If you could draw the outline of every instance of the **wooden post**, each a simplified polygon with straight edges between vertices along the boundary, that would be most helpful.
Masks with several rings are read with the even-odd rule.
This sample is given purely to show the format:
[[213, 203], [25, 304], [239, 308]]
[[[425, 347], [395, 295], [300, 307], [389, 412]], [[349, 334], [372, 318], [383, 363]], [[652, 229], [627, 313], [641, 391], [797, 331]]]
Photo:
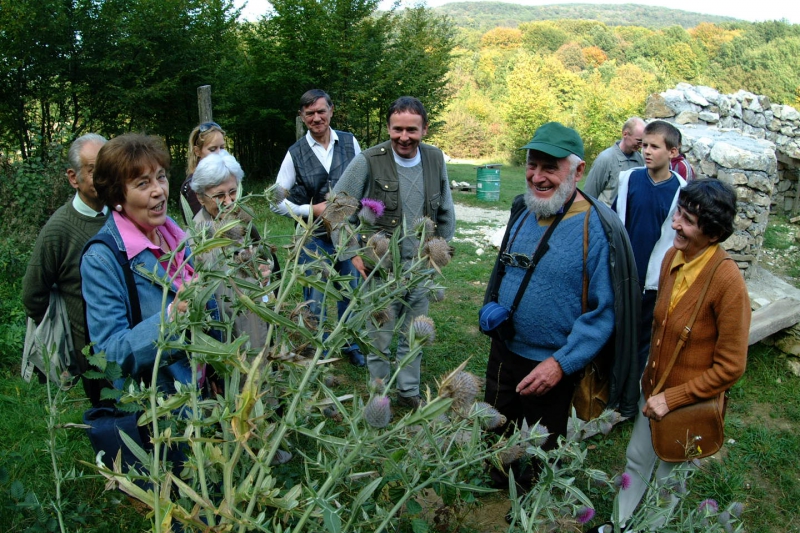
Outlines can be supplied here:
[[304, 123], [301, 117], [297, 116], [295, 120], [296, 132], [296, 140], [298, 140], [304, 135], [305, 135]]
[[199, 123], [201, 124], [213, 121], [212, 105], [211, 100], [211, 85], [204, 85], [197, 88], [198, 107], [199, 115]]

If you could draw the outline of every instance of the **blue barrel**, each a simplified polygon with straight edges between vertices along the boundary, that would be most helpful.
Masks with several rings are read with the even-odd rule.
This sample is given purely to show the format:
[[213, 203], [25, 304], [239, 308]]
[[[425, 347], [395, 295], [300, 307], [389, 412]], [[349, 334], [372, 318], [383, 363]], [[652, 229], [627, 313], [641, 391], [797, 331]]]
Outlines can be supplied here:
[[477, 168], [477, 184], [476, 191], [478, 200], [487, 201], [499, 201], [500, 185], [500, 164], [488, 164]]

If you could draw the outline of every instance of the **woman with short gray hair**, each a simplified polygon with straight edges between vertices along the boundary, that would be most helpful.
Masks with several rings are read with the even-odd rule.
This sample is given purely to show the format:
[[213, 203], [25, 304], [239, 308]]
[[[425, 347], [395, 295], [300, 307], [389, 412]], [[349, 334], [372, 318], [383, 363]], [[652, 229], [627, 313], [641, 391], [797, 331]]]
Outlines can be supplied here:
[[[272, 250], [261, 241], [260, 236], [252, 223], [251, 216], [236, 204], [244, 173], [235, 158], [226, 151], [222, 150], [201, 159], [192, 177], [191, 186], [202, 206], [201, 210], [195, 215], [193, 222], [198, 233], [210, 230], [211, 234], [221, 225], [233, 219], [240, 219], [243, 224], [227, 231], [225, 236], [236, 242], [232, 245], [215, 249], [199, 255], [198, 260], [205, 270], [229, 270], [233, 263], [237, 268], [237, 276], [251, 283], [257, 283], [263, 286], [268, 285], [270, 276], [277, 268], [277, 260]], [[251, 312], [240, 313], [234, 320], [233, 337], [248, 334], [251, 349], [260, 350], [266, 342], [267, 324], [258, 316]], [[232, 302], [237, 298], [232, 289], [223, 283], [215, 294], [223, 320], [233, 314]]]

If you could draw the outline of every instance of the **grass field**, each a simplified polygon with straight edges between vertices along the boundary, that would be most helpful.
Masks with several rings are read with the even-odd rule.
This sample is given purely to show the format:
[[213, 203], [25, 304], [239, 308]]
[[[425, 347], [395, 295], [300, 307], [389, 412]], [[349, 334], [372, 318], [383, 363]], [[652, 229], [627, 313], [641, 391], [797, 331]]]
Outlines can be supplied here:
[[[732, 390], [727, 420], [727, 436], [730, 440], [718, 457], [704, 461], [700, 474], [693, 481], [691, 498], [695, 501], [715, 497], [723, 506], [735, 500], [745, 502], [744, 525], [749, 533], [800, 532], [800, 467], [796, 458], [800, 457], [800, 399], [797, 394], [800, 379], [788, 372], [784, 356], [761, 344], [751, 348], [747, 373]], [[5, 409], [0, 421], [0, 530], [8, 532], [37, 531], [57, 531], [51, 504], [54, 492], [46, 419], [49, 410], [45, 388], [37, 383], [27, 384], [19, 376], [19, 356], [24, 328], [17, 279], [0, 280], [0, 338], [5, 342], [0, 349], [0, 404]], [[430, 314], [437, 326], [437, 341], [425, 351], [422, 370], [424, 383], [435, 390], [435, 380], [468, 359], [467, 370], [483, 376], [490, 342], [477, 328], [477, 315], [494, 258], [491, 252], [479, 257], [472, 245], [456, 242], [454, 261], [444, 269], [442, 283], [447, 288], [445, 301], [432, 304]], [[149, 524], [119, 492], [103, 492], [103, 483], [78, 462], [92, 460], [92, 453], [82, 429], [60, 429], [57, 434], [57, 453], [61, 471], [69, 476], [62, 489], [68, 531], [133, 533], [147, 530]], [[614, 474], [621, 472], [631, 423], [622, 423], [608, 435], [595, 437], [589, 441], [588, 466]], [[502, 166], [499, 202], [479, 202], [473, 194], [454, 192], [456, 202], [507, 210], [514, 196], [525, 190], [523, 169]], [[251, 204], [269, 240], [280, 247], [289, 243], [293, 224], [270, 213], [260, 201]], [[69, 393], [57, 416], [59, 424], [79, 423], [86, 406], [79, 387]], [[340, 361], [337, 370], [349, 385], [365, 388], [367, 372]], [[450, 180], [475, 182], [475, 168], [470, 165], [448, 165]], [[597, 522], [611, 513], [611, 501], [597, 500]], [[495, 501], [503, 496], [489, 496], [477, 503]], [[476, 532], [468, 524], [459, 531]], [[259, 190], [259, 184], [247, 184], [254, 191]]]

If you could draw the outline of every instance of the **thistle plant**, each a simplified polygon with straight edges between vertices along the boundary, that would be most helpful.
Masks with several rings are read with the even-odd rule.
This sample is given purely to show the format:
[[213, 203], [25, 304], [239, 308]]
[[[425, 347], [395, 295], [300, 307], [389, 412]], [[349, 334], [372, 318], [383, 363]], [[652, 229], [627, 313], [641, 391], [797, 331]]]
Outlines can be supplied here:
[[[386, 240], [386, 253], [392, 255], [381, 273], [381, 283], [364, 282], [356, 291], [327, 263], [352, 249], [352, 236], [362, 229], [346, 227], [356, 208], [348, 199], [338, 199], [323, 225], [339, 239], [337, 257], [317, 257], [301, 265], [300, 250], [320, 224], [297, 218], [298, 232], [280, 276], [272, 276], [267, 283], [255, 282], [248, 261], [237, 261], [237, 251], [265, 244], [251, 242], [243, 217], [231, 217], [203, 231], [189, 230], [196, 277], [182, 292], [190, 304], [187, 312], [162, 323], [155, 365], [161, 364], [172, 350], [185, 350], [193, 362], [193, 382], [168, 396], [159, 391], [155, 383], [130, 383], [114, 394], [120, 404], [139, 411], [139, 425], [148, 426], [152, 449], [140, 448], [127, 434], [121, 436], [141, 464], [128, 468], [117, 459], [109, 469], [98, 459], [93, 467], [108, 480], [107, 487], [119, 489], [152, 509], [152, 528], [160, 533], [180, 526], [186, 531], [385, 531], [427, 489], [463, 494], [490, 490], [469, 482], [475, 470], [521, 442], [519, 434], [498, 444], [484, 437], [484, 428], [496, 415], [486, 407], [452, 411], [453, 398], [426, 392], [427, 405], [403, 415], [392, 411], [390, 398], [397, 372], [385, 382], [370, 384], [370, 397], [340, 392], [328, 369], [348, 340], [355, 338], [366, 350], [372, 347], [365, 327], [410, 288], [429, 284], [437, 274], [422, 256], [409, 263], [400, 261], [400, 236]], [[347, 311], [335, 322], [316, 324], [304, 311], [304, 303], [296, 301], [302, 286], [319, 287], [330, 300], [350, 299]], [[241, 314], [254, 313], [269, 326], [264, 346], [252, 346], [246, 335], [234, 335], [231, 323]], [[409, 330], [409, 355], [399, 362], [400, 369], [419, 354], [425, 343], [434, 342], [435, 324], [423, 316]], [[221, 286], [236, 294], [228, 306], [230, 315], [216, 320], [206, 306]], [[201, 393], [198, 384], [203, 368], [212, 369], [222, 383], [219, 391]], [[288, 448], [295, 458], [287, 465], [301, 475], [287, 478], [275, 458]], [[187, 459], [177, 465], [169, 461], [167, 450], [180, 450]], [[150, 274], [153, 282], [163, 285], [166, 305], [169, 281]], [[197, 261], [215, 252], [218, 262]], [[210, 332], [222, 331], [222, 341]]]
[[[393, 303], [412, 287], [436, 287], [437, 261], [425, 253], [427, 227], [423, 223], [415, 261], [401, 261], [401, 236], [384, 237], [385, 251], [366, 280], [355, 290], [328, 263], [354, 251], [366, 257], [371, 251], [354, 244], [353, 237], [366, 227], [346, 225], [359, 207], [343, 197], [324, 224], [338, 240], [337, 255], [300, 263], [301, 250], [320, 223], [296, 218], [298, 231], [280, 275], [253, 281], [248, 261], [236, 261], [236, 250], [251, 249], [250, 232], [236, 229], [250, 222], [234, 216], [206, 231], [190, 230], [190, 242], [195, 259], [217, 251], [220, 262], [195, 262], [195, 279], [183, 290], [189, 309], [174, 320], [162, 320], [155, 365], [166, 363], [168, 353], [184, 349], [194, 363], [192, 384], [176, 384], [176, 393], [165, 396], [154, 381], [128, 384], [110, 394], [121, 408], [137, 412], [139, 425], [147, 427], [150, 439], [146, 450], [125, 434], [120, 435], [139, 463], [124, 466], [118, 456], [110, 469], [99, 456], [91, 466], [108, 481], [106, 487], [122, 491], [151, 509], [152, 531], [269, 532], [388, 532], [398, 521], [421, 514], [424, 490], [433, 490], [455, 509], [475, 495], [494, 491], [480, 483], [488, 464], [504, 467], [516, 460], [536, 460], [543, 466], [537, 483], [525, 496], [517, 495], [511, 474], [512, 531], [573, 531], [592, 519], [595, 508], [580, 480], [592, 479], [610, 492], [625, 489], [625, 478], [585, 470], [586, 446], [579, 439], [590, 427], [582, 424], [554, 450], [543, 451], [547, 428], [526, 425], [500, 437], [491, 431], [507, 422], [493, 407], [480, 401], [482, 379], [464, 371], [466, 362], [439, 381], [437, 392], [424, 391], [426, 403], [413, 411], [393, 411], [391, 397], [398, 370], [417, 357], [425, 344], [435, 341], [435, 325], [429, 317], [419, 317], [408, 330], [409, 352], [389, 379], [366, 382], [366, 393], [342, 390], [329, 368], [352, 338], [366, 350], [373, 351], [366, 325], [382, 321]], [[714, 531], [740, 531], [740, 507], [687, 509], [681, 504], [668, 511], [667, 522], [692, 526], [677, 531], [696, 531], [702, 522]], [[316, 286], [333, 302], [347, 297], [350, 303], [338, 320], [319, 325], [298, 297], [303, 286]], [[244, 313], [255, 314], [267, 324], [266, 342], [254, 346], [246, 335], [235, 334], [231, 324]], [[227, 316], [217, 320], [206, 305], [221, 287], [234, 293]], [[201, 392], [198, 384], [204, 368], [213, 370], [223, 384], [218, 390]], [[652, 489], [648, 508], [664, 505], [664, 489], [678, 494], [685, 483]], [[164, 287], [163, 306], [165, 310], [170, 280], [149, 274], [153, 282]], [[653, 519], [643, 511], [636, 525]], [[286, 465], [279, 464], [288, 454], [289, 449], [294, 458]], [[610, 418], [593, 423], [602, 430]], [[102, 355], [92, 359], [103, 367]], [[185, 457], [176, 461], [175, 450]]]

